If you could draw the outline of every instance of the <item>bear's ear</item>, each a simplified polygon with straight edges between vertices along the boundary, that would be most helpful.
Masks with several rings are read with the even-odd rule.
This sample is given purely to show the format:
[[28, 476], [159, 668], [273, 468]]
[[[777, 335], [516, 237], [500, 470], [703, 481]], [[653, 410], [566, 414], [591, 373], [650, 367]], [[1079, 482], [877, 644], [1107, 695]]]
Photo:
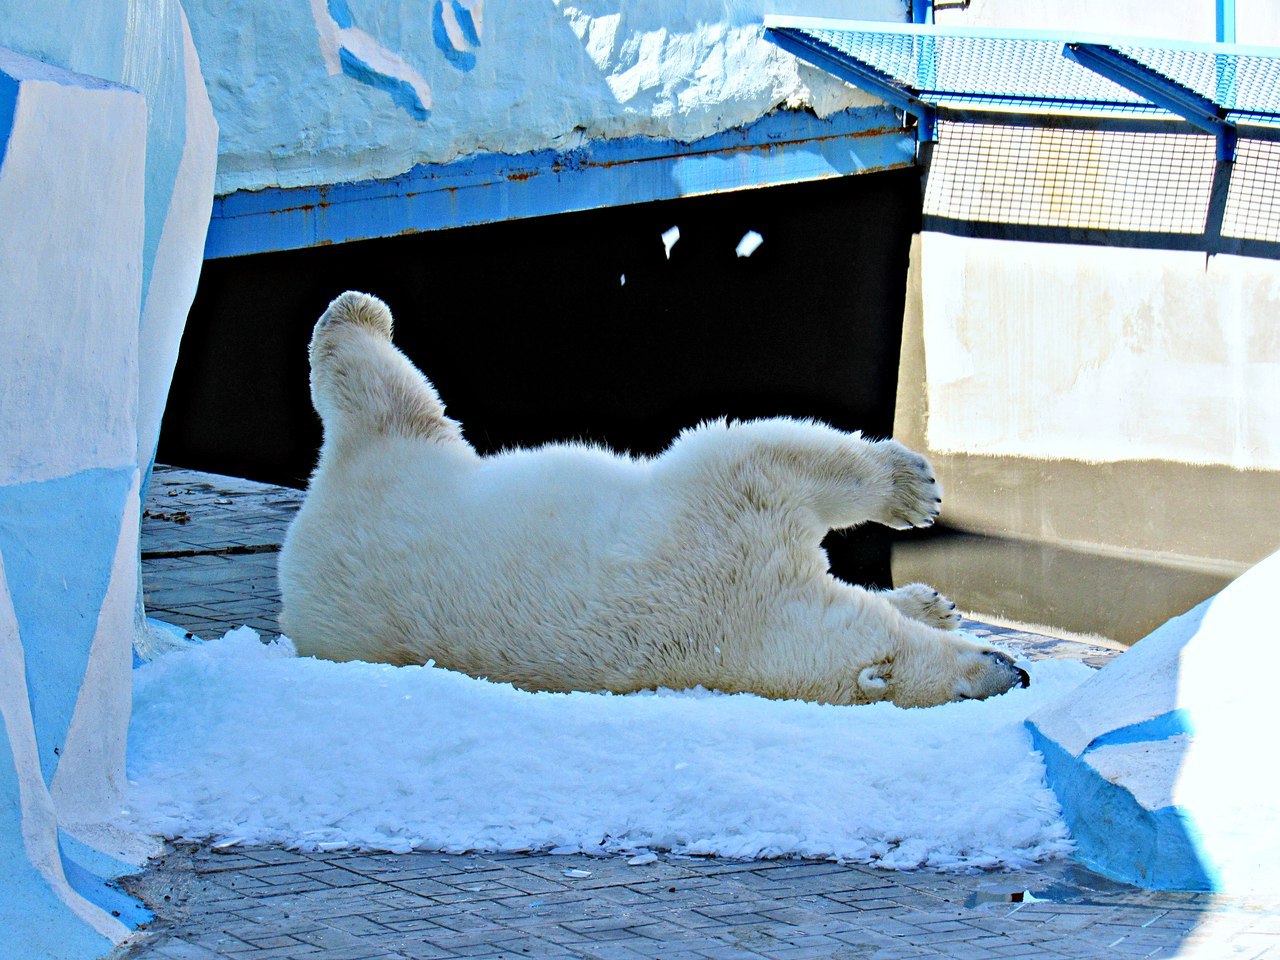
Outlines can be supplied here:
[[891, 677], [891, 661], [886, 660], [863, 669], [859, 674], [857, 680], [858, 687], [863, 696], [872, 701], [884, 699], [888, 692], [888, 682]]

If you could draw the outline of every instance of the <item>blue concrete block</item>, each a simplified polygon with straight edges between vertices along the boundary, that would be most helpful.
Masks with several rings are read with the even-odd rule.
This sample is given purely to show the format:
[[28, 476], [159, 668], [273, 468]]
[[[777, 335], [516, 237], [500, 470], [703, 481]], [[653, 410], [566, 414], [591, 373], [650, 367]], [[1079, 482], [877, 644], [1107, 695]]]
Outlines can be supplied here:
[[1276, 729], [1278, 709], [1273, 684], [1280, 658], [1268, 612], [1280, 585], [1280, 552], [1254, 567], [1216, 596], [1163, 625], [1059, 702], [1037, 712], [1026, 721], [1036, 749], [1044, 756], [1048, 781], [1058, 798], [1081, 860], [1115, 879], [1153, 889], [1210, 890], [1245, 896], [1280, 894], [1280, 811], [1275, 802], [1271, 731]]

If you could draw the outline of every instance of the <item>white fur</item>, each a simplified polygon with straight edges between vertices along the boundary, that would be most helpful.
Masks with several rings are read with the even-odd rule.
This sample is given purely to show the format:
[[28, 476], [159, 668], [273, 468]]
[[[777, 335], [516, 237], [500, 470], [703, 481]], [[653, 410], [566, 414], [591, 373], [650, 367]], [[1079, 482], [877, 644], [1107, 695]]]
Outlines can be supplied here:
[[929, 525], [937, 513], [941, 496], [928, 461], [891, 440], [871, 442], [817, 423], [783, 419], [706, 423], [685, 432], [657, 459], [630, 458], [573, 442], [480, 457], [463, 438], [430, 384], [390, 342], [391, 319], [384, 303], [349, 292], [335, 300], [318, 324], [311, 344], [313, 400], [324, 421], [325, 443], [304, 506], [290, 529], [280, 558], [284, 629], [303, 655], [405, 664], [426, 662], [530, 689], [627, 691], [695, 686], [844, 704], [888, 699], [907, 706], [1001, 693], [1020, 679], [1009, 658], [931, 625], [954, 626], [953, 605], [920, 584], [879, 595], [831, 577], [820, 543], [827, 530], [873, 520], [898, 528]]

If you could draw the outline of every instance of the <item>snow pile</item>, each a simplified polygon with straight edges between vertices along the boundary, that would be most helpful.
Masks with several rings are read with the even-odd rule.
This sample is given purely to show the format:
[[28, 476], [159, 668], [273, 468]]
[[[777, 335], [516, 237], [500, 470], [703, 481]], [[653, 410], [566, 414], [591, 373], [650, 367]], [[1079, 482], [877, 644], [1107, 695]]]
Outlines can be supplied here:
[[912, 711], [891, 706], [838, 707], [695, 690], [630, 695], [531, 693], [430, 667], [400, 667], [296, 658], [287, 639], [265, 645], [246, 627], [196, 649], [173, 653], [135, 671], [134, 712], [130, 731], [131, 827], [173, 838], [231, 839], [327, 850], [337, 848], [621, 852], [655, 849], [746, 858], [792, 855], [869, 862], [895, 868], [1017, 865], [1061, 855], [1070, 848], [1066, 830], [1022, 721], [1030, 712], [1060, 697], [1092, 673], [1079, 663], [1030, 663], [1033, 685], [996, 698]]

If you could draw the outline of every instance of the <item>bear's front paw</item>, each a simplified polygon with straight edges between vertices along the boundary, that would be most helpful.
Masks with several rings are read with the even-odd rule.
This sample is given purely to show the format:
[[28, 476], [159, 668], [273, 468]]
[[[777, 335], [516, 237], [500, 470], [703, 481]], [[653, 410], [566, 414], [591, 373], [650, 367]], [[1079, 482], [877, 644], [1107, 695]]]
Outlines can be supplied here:
[[936, 628], [947, 630], [955, 630], [960, 626], [961, 618], [955, 603], [931, 587], [921, 583], [914, 583], [880, 594], [905, 616], [925, 623]]
[[873, 519], [894, 529], [924, 528], [933, 525], [941, 510], [941, 491], [932, 466], [926, 458], [893, 440], [877, 441], [875, 446], [891, 470], [890, 491], [881, 514]]

